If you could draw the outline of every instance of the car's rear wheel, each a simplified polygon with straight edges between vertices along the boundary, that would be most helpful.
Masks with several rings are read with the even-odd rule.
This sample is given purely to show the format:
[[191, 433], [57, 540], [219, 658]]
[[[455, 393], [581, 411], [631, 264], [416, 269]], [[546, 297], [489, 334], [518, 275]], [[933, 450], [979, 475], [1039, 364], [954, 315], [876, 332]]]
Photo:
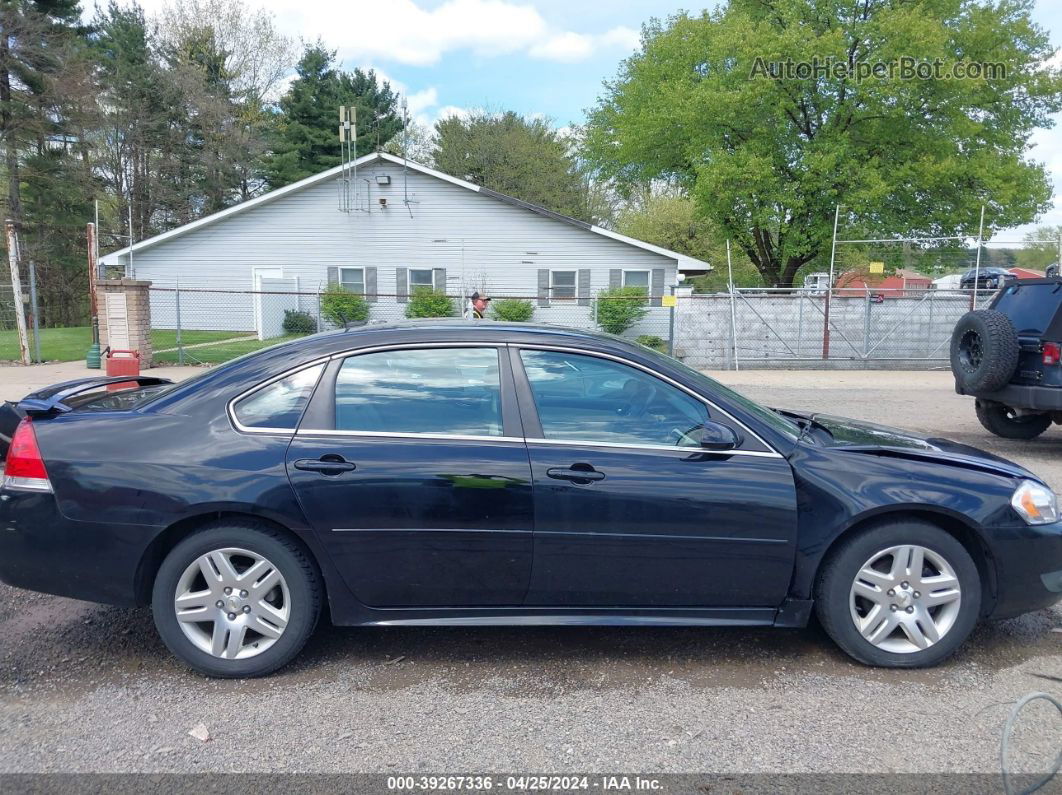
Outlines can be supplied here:
[[852, 657], [868, 665], [909, 668], [935, 665], [951, 655], [972, 631], [980, 612], [981, 586], [976, 565], [963, 545], [948, 533], [931, 524], [913, 520], [879, 524], [843, 541], [824, 563], [816, 592], [816, 609], [820, 622], [834, 641]]
[[297, 655], [312, 633], [320, 613], [321, 587], [316, 568], [300, 545], [274, 529], [249, 522], [224, 522], [204, 529], [183, 540], [165, 557], [154, 582], [152, 605], [155, 622], [162, 639], [174, 654], [200, 673], [218, 677], [253, 677], [272, 673]]
[[1003, 438], [1027, 440], [1037, 437], [1049, 428], [1053, 421], [1048, 414], [1020, 414], [1015, 410], [997, 402], [977, 400], [975, 404], [976, 415], [983, 427], [992, 433]]

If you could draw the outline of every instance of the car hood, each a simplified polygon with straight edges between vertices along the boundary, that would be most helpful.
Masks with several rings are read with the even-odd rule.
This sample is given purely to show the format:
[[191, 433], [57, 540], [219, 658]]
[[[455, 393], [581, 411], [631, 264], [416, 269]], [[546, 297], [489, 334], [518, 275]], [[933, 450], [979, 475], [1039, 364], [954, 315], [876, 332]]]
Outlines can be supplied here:
[[1042, 483], [1042, 479], [1018, 464], [971, 446], [945, 439], [871, 423], [825, 414], [805, 415], [826, 429], [832, 438], [826, 439], [824, 434], [821, 443], [825, 446], [849, 452], [938, 462], [944, 464], [987, 471], [1012, 477], [1029, 478]]

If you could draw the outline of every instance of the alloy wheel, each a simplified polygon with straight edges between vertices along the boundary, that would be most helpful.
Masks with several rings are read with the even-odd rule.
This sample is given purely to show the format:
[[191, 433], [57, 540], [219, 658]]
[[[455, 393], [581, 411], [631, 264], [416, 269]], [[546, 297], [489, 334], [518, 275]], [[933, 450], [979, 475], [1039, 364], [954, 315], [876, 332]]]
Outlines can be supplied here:
[[970, 372], [976, 371], [982, 364], [984, 357], [983, 343], [980, 334], [973, 330], [968, 330], [962, 336], [959, 342], [959, 360], [964, 369]]
[[952, 566], [940, 554], [920, 545], [902, 545], [882, 549], [866, 561], [855, 576], [850, 593], [850, 609], [853, 622], [864, 639], [882, 650], [895, 653], [914, 653], [928, 648], [941, 640], [955, 624], [960, 612], [961, 592], [958, 576]]
[[179, 580], [174, 597], [174, 609], [181, 631], [201, 651], [221, 659], [245, 659], [263, 653], [280, 639], [289, 621], [291, 601], [287, 583], [277, 567], [264, 557], [252, 551], [240, 548], [222, 548], [201, 555], [188, 565]]

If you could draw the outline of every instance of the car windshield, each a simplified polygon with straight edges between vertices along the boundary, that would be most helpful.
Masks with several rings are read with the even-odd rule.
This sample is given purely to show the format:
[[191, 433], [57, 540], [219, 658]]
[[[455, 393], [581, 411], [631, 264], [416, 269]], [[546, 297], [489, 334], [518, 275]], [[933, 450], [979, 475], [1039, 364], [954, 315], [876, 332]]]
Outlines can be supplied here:
[[777, 432], [794, 441], [800, 438], [802, 430], [797, 423], [753, 401], [745, 396], [674, 358], [650, 349], [647, 353], [673, 367], [680, 369], [695, 385], [701, 387], [708, 395], [717, 394], [722, 396], [725, 400], [757, 418]]

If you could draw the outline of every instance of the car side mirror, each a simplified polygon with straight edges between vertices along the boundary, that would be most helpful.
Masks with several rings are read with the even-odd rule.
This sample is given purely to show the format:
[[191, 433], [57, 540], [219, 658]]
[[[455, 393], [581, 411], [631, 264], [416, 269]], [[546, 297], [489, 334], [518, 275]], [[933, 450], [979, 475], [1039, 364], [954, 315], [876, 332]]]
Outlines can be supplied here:
[[706, 421], [699, 429], [700, 444], [701, 448], [706, 450], [721, 451], [736, 449], [743, 441], [740, 435], [731, 427], [712, 421]]

